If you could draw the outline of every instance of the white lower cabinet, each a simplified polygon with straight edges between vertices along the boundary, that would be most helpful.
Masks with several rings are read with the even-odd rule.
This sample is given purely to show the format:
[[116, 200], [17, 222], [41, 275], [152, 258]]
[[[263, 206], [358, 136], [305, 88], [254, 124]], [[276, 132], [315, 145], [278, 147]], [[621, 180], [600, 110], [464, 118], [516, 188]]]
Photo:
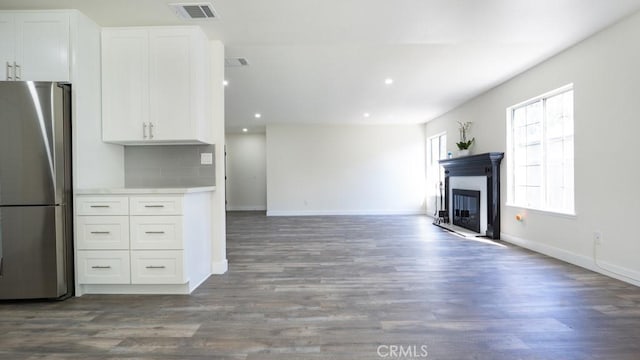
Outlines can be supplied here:
[[210, 211], [209, 192], [201, 193], [157, 196], [145, 195], [114, 196], [80, 195], [76, 197], [76, 259], [78, 284], [81, 293], [189, 293], [210, 275], [210, 261], [204, 254], [210, 254]]
[[116, 215], [129, 216], [129, 202], [128, 197], [124, 196], [81, 196], [76, 203], [76, 214], [85, 216], [108, 215]]
[[130, 282], [130, 256], [128, 250], [108, 251], [86, 251], [82, 250], [77, 252], [78, 278], [78, 283], [107, 284], [126, 284]]
[[114, 249], [129, 250], [129, 216], [78, 216], [76, 219], [77, 235], [77, 245], [78, 249], [87, 250], [105, 250]]
[[131, 282], [134, 284], [181, 284], [187, 281], [184, 270], [184, 251], [180, 250], [169, 251], [151, 250], [145, 251], [131, 251], [131, 267], [132, 271]]
[[182, 196], [155, 196], [151, 197], [137, 196], [132, 196], [130, 199], [130, 203], [131, 215], [150, 215], [154, 216], [165, 215], [179, 215], [183, 214]]
[[131, 239], [131, 250], [180, 250], [184, 248], [183, 241], [183, 235], [182, 216], [130, 216], [131, 229], [130, 233]]

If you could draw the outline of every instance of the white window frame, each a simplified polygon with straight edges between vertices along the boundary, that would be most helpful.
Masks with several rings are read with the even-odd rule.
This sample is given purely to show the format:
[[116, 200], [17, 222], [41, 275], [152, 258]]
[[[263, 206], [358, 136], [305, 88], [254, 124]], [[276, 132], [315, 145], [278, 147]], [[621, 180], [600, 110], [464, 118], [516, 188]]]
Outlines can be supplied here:
[[[547, 192], [547, 169], [548, 163], [546, 149], [547, 145], [546, 134], [547, 129], [546, 108], [546, 100], [552, 97], [571, 91], [575, 93], [573, 83], [567, 85], [509, 107], [506, 110], [507, 148], [507, 197], [506, 206], [529, 209], [546, 213], [550, 213], [575, 216], [575, 111], [573, 117], [574, 130], [573, 135], [573, 159], [572, 163], [573, 181], [571, 188], [573, 192], [573, 201], [570, 208], [563, 209], [551, 208], [548, 203]], [[515, 176], [514, 135], [513, 136], [514, 128], [513, 123], [515, 110], [528, 106], [538, 102], [542, 102], [542, 125], [541, 144], [542, 148], [541, 175], [541, 197], [543, 202], [540, 207], [533, 207], [528, 205], [515, 202]]]

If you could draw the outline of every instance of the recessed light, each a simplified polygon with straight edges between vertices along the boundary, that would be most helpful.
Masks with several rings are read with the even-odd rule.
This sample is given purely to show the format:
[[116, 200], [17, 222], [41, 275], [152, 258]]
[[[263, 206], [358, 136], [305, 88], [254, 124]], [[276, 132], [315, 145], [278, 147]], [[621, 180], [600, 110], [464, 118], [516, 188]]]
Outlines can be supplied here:
[[243, 128], [242, 131], [244, 132], [248, 132], [248, 129], [247, 128]]
[[390, 85], [393, 84], [394, 80], [391, 78], [386, 78], [384, 81], [384, 82], [386, 85]]
[[229, 84], [228, 80], [224, 80], [223, 83], [224, 86], [228, 86]]
[[363, 117], [367, 118], [370, 117], [370, 113], [365, 113], [367, 112], [363, 113]]
[[261, 118], [261, 114], [259, 113], [255, 113], [254, 116], [256, 119]]

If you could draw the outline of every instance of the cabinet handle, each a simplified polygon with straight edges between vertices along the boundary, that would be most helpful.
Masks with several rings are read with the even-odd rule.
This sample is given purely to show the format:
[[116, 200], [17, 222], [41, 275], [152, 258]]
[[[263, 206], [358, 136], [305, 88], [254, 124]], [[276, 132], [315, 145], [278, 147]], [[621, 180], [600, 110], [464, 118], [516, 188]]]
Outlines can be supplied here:
[[153, 123], [150, 122], [149, 125], [149, 138], [152, 139], [153, 139], [154, 135], [153, 134], [153, 130], [154, 126]]
[[110, 234], [110, 232], [108, 231], [92, 231], [89, 233], [94, 234]]
[[111, 206], [107, 205], [90, 205], [91, 208], [108, 208]]
[[7, 80], [13, 80], [12, 71], [13, 73], [13, 66], [8, 62], [6, 62], [6, 76]]
[[145, 205], [145, 208], [162, 208], [165, 206], [163, 205]]
[[15, 80], [21, 80], [21, 66], [14, 62], [14, 76]]
[[92, 269], [111, 269], [111, 266], [92, 266]]
[[165, 232], [163, 231], [145, 231], [146, 234], [165, 234]]
[[146, 122], [144, 122], [142, 123], [143, 129], [143, 139], [147, 139], [147, 126]]
[[167, 267], [165, 266], [146, 266], [147, 269], [164, 269]]

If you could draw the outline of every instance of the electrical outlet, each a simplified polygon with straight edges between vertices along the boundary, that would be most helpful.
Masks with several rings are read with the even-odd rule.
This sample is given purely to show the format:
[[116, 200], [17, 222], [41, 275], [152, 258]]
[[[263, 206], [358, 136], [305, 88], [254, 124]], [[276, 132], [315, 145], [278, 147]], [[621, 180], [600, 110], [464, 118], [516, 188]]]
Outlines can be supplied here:
[[595, 244], [600, 245], [602, 244], [603, 240], [602, 232], [598, 231], [595, 231], [593, 234], [593, 239], [595, 243]]
[[201, 153], [201, 161], [200, 159], [201, 165], [212, 165], [213, 163], [213, 154], [211, 153]]

